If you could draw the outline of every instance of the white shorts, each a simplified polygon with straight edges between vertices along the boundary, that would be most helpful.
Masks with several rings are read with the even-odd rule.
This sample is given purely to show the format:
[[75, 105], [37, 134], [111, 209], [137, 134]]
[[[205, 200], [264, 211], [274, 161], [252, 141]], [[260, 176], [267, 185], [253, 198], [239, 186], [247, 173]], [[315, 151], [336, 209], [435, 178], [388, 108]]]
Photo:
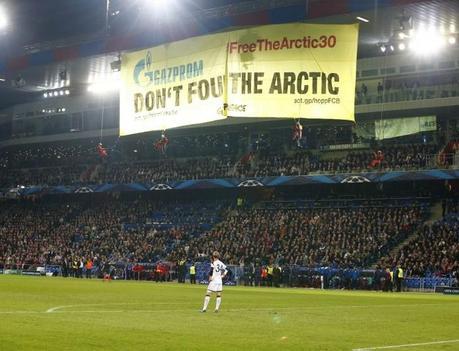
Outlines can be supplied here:
[[207, 290], [214, 292], [221, 292], [222, 290], [222, 285], [223, 287], [222, 281], [211, 281], [208, 285]]

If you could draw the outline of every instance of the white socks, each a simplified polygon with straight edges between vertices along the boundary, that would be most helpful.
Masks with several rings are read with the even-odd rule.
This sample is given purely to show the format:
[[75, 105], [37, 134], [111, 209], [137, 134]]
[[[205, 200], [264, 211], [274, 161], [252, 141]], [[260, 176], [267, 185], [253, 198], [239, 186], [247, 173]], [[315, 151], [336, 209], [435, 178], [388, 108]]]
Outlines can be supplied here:
[[[206, 295], [204, 301], [203, 309], [201, 310], [206, 311], [208, 306], [208, 305], [210, 301], [210, 296]], [[216, 305], [215, 310], [218, 311], [220, 307], [221, 303], [221, 297], [217, 297], [216, 300]]]
[[205, 311], [207, 308], [210, 300], [210, 296], [207, 296], [206, 294], [204, 301], [203, 311]]

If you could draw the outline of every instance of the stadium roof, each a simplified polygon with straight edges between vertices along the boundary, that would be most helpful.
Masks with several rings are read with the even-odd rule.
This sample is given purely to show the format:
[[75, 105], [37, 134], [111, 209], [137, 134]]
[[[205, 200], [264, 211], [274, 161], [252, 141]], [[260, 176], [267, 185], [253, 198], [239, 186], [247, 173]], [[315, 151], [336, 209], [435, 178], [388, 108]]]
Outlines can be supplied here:
[[[359, 46], [359, 57], [369, 57], [378, 55], [377, 43], [389, 40], [402, 15], [411, 16], [414, 22], [448, 28], [459, 25], [459, 0], [389, 0], [381, 2], [381, 6], [374, 8], [374, 1], [330, 0], [257, 0], [253, 1], [233, 0], [180, 0], [180, 15], [187, 18], [190, 27], [180, 28], [174, 16], [174, 23], [158, 31], [151, 19], [139, 10], [140, 3], [153, 0], [133, 0], [128, 2], [120, 0], [111, 0], [111, 28], [110, 37], [106, 36], [105, 18], [106, 10], [104, 1], [84, 0], [9, 0], [1, 3], [8, 11], [10, 25], [8, 31], [0, 35], [0, 75], [5, 81], [0, 81], [0, 108], [33, 100], [49, 89], [58, 88], [61, 81], [59, 74], [65, 70], [67, 83], [75, 90], [85, 86], [92, 74], [104, 75], [110, 71], [110, 63], [115, 60], [119, 51], [154, 45], [192, 35], [207, 33], [238, 26], [300, 20], [317, 23], [353, 23], [358, 15], [367, 19], [369, 23], [361, 23]], [[138, 44], [132, 44], [134, 36]], [[205, 26], [197, 28], [197, 24]]]

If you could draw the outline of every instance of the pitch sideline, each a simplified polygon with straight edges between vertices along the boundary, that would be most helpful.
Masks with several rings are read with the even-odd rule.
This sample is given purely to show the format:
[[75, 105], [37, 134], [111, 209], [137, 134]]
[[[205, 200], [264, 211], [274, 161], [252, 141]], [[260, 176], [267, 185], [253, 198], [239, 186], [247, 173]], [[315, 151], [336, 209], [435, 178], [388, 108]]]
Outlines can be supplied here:
[[407, 344], [395, 345], [386, 346], [374, 347], [360, 348], [354, 349], [351, 351], [370, 351], [375, 350], [394, 349], [407, 347], [425, 346], [443, 344], [459, 343], [459, 339], [455, 339], [457, 340], [447, 340], [430, 342], [420, 343]]

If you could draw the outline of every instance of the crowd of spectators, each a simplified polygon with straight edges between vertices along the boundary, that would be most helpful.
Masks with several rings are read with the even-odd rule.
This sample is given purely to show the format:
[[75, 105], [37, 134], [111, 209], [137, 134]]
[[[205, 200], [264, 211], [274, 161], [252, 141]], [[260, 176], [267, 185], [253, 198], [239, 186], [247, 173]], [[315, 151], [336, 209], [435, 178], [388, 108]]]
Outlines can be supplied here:
[[[43, 144], [27, 145], [4, 148], [0, 150], [0, 168], [16, 169], [21, 168], [40, 168], [98, 163], [99, 159], [96, 147], [101, 141], [107, 150], [112, 162], [126, 162], [161, 159], [165, 157], [154, 148], [155, 140], [145, 138], [127, 139], [123, 140], [113, 137], [107, 137], [102, 140], [92, 139], [58, 142]], [[238, 134], [221, 133], [195, 136], [182, 136], [169, 139], [167, 154], [168, 158], [186, 157], [231, 155], [236, 153], [247, 141]]]
[[145, 163], [146, 162], [127, 165], [122, 163], [116, 164], [106, 165], [98, 175], [97, 182], [101, 183], [107, 181], [115, 183], [122, 183], [143, 182], [147, 183], [156, 182], [165, 182], [179, 180], [209, 179], [235, 177], [243, 177], [248, 166], [247, 164], [236, 161], [229, 157], [212, 158], [198, 158], [181, 160], [171, 159], [167, 159]]
[[[435, 145], [414, 144], [416, 145], [400, 145], [384, 147], [376, 150], [371, 150], [353, 151], [345, 153], [342, 157], [337, 157], [336, 153], [324, 152], [320, 155], [315, 155], [305, 152], [297, 152], [290, 155], [275, 155], [271, 154], [262, 156], [258, 159], [255, 167], [246, 175], [251, 176], [297, 175], [303, 175], [311, 173], [336, 173], [382, 171], [407, 170], [423, 169], [429, 166], [435, 167], [435, 159], [434, 155], [437, 151]], [[376, 158], [380, 158], [378, 164], [373, 162]]]
[[[344, 207], [338, 203], [324, 207], [292, 208], [231, 206], [224, 202], [156, 202], [145, 199], [120, 199], [112, 195], [110, 198], [62, 200], [41, 200], [0, 203], [0, 266], [4, 268], [21, 268], [54, 264], [77, 270], [89, 262], [100, 268], [110, 264], [134, 265], [138, 263], [207, 261], [210, 251], [219, 250], [225, 263], [236, 265], [325, 267], [344, 269], [366, 268], [379, 261], [381, 267], [402, 267], [408, 276], [456, 276], [459, 266], [459, 220], [456, 214], [431, 225], [422, 225], [428, 208], [420, 203], [384, 205], [373, 202]], [[417, 236], [391, 257], [388, 252], [401, 242], [419, 231]]]
[[[138, 143], [123, 148], [117, 144], [108, 149], [109, 158], [103, 160], [99, 158], [93, 141], [84, 146], [72, 143], [67, 149], [63, 146], [53, 147], [49, 145], [38, 148], [20, 148], [14, 151], [3, 151], [0, 161], [0, 187], [43, 185], [80, 185], [110, 183], [158, 183], [182, 180], [226, 178], [238, 178], [292, 175], [305, 175], [313, 173], [330, 174], [336, 173], [424, 169], [428, 167], [436, 167], [436, 154], [438, 150], [435, 145], [425, 144], [395, 145], [357, 151], [328, 151], [314, 152], [310, 150], [289, 151], [281, 147], [276, 148], [268, 147], [265, 139], [259, 138], [252, 150], [244, 153], [229, 152], [223, 153], [217, 150], [213, 155], [189, 157], [173, 157], [169, 154], [160, 155], [154, 150], [145, 151]], [[172, 152], [173, 148], [169, 146], [167, 152]]]
[[84, 143], [80, 142], [62, 143], [42, 144], [21, 146], [0, 150], [0, 167], [13, 169], [24, 168], [41, 168], [48, 167], [67, 166], [75, 164], [89, 164], [97, 161], [97, 155], [94, 151], [97, 144], [96, 140], [86, 140]]
[[155, 262], [166, 257], [173, 247], [183, 241], [187, 241], [212, 227], [218, 219], [220, 205], [199, 202], [187, 203], [165, 203], [136, 200], [122, 201], [115, 198], [106, 201], [51, 201], [4, 203], [0, 204], [0, 265], [9, 268], [15, 268], [48, 264], [70, 265], [70, 262], [85, 262], [89, 260], [102, 264], [107, 262], [118, 263]]
[[93, 167], [82, 165], [76, 165], [72, 166], [67, 166], [43, 168], [35, 168], [0, 170], [0, 187], [32, 186], [37, 185], [67, 185], [89, 183], [89, 178], [88, 173]]
[[180, 257], [185, 255], [192, 260], [216, 248], [224, 254], [223, 261], [232, 264], [245, 264], [257, 262], [311, 266], [321, 265], [335, 267], [365, 267], [387, 253], [389, 248], [412, 232], [422, 221], [423, 211], [420, 207], [408, 206], [401, 208], [368, 207], [350, 208], [279, 209], [252, 209], [242, 208], [231, 211], [224, 220], [203, 236], [192, 239], [187, 245], [187, 251], [180, 245], [174, 250], [173, 257]]
[[[149, 262], [164, 257], [165, 253], [173, 251], [172, 256], [203, 256], [214, 247], [226, 252], [228, 263], [235, 263], [241, 259], [249, 260], [254, 258], [265, 259], [272, 255], [289, 263], [353, 264], [363, 264], [365, 258], [381, 249], [396, 231], [409, 230], [419, 219], [420, 213], [414, 208], [408, 210], [365, 208], [354, 210], [332, 209], [320, 210], [256, 210], [240, 209], [230, 213], [214, 230], [208, 231], [206, 235], [200, 235], [214, 224], [218, 207], [194, 203], [190, 205], [161, 206], [144, 201], [117, 201], [92, 204], [72, 201], [64, 203], [36, 204], [32, 202], [3, 204], [0, 217], [1, 227], [1, 261], [7, 264], [52, 264], [68, 257], [96, 257], [101, 260], [136, 262]], [[364, 235], [366, 231], [371, 231], [373, 235]]]
[[429, 276], [454, 277], [459, 278], [458, 274], [459, 270], [459, 218], [456, 214], [448, 216], [444, 219], [429, 225], [424, 225], [418, 236], [403, 247], [396, 255], [387, 257], [381, 261], [385, 264], [391, 264], [395, 261], [400, 262], [400, 265], [405, 268], [407, 275], [422, 277]]

